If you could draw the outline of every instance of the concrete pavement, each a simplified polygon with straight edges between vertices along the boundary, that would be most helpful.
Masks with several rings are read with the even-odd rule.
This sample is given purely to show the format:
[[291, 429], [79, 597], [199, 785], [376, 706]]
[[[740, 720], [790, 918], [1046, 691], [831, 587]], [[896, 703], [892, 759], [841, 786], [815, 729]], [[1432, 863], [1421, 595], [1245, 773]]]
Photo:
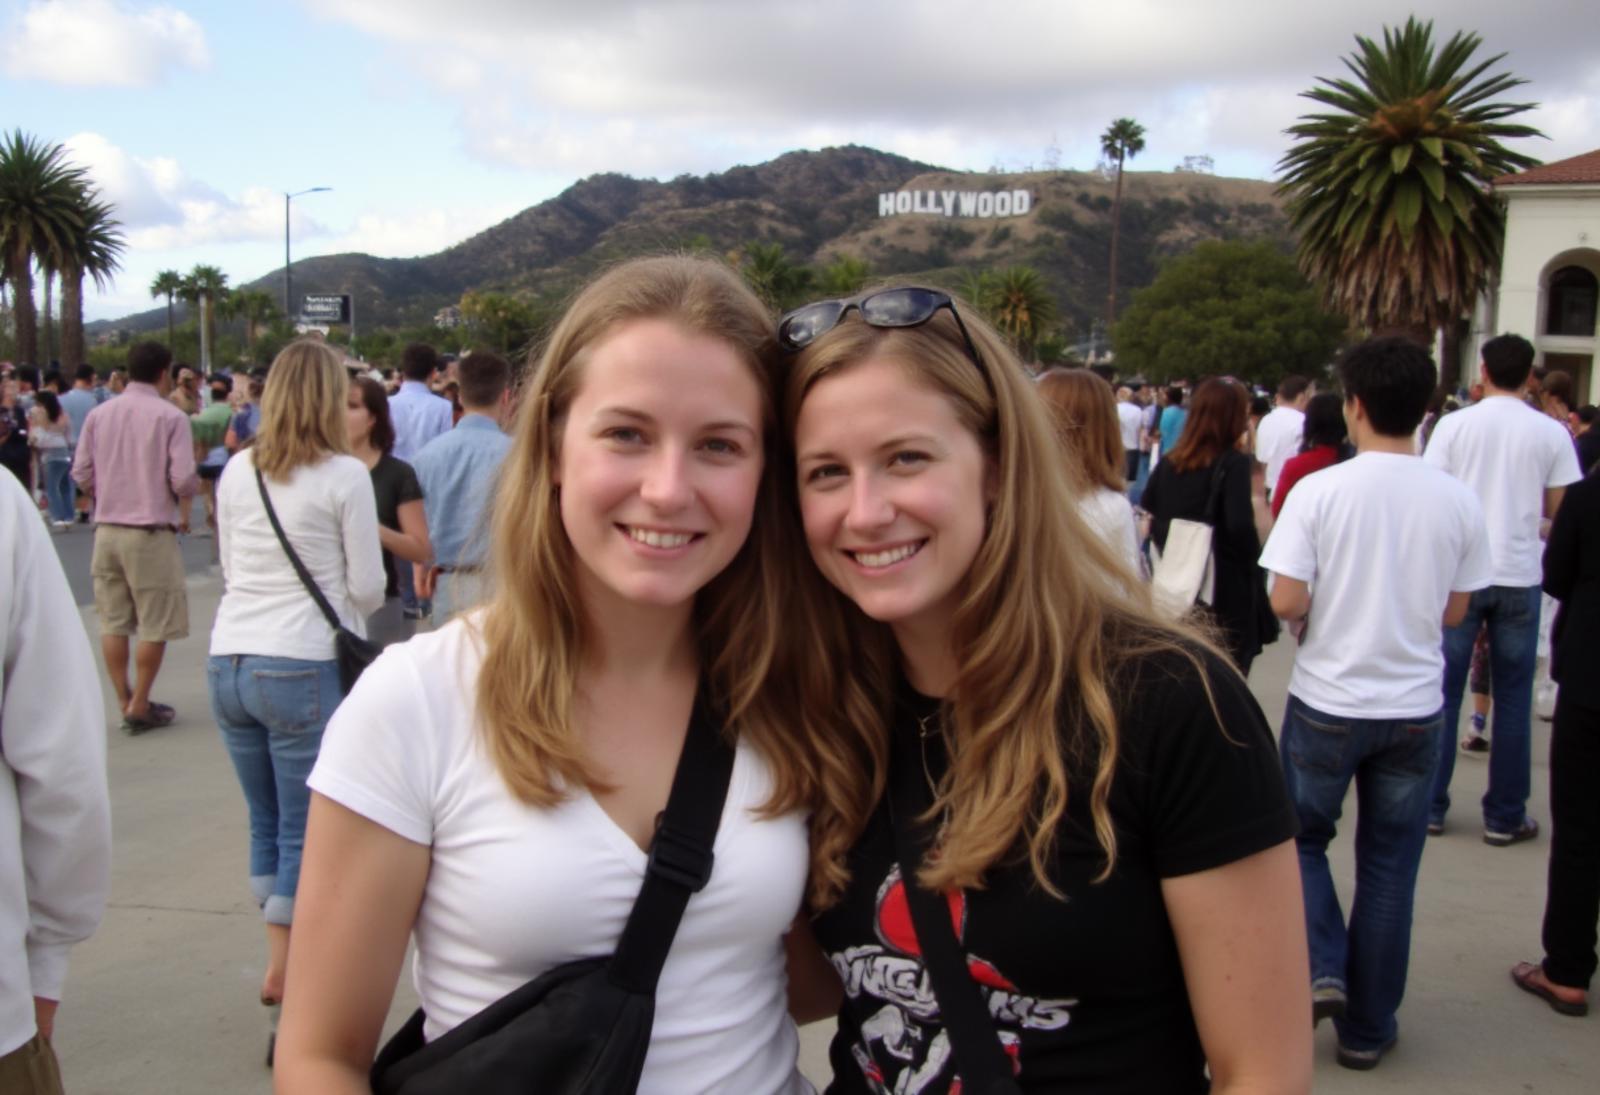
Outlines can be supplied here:
[[[175, 726], [134, 738], [123, 737], [104, 676], [115, 847], [111, 901], [100, 932], [76, 949], [55, 1036], [68, 1092], [78, 1095], [135, 1095], [202, 1092], [220, 1095], [262, 1095], [272, 1089], [263, 1061], [268, 1018], [256, 999], [264, 963], [264, 932], [246, 887], [246, 808], [209, 712], [204, 658], [221, 580], [205, 571], [190, 580], [191, 636], [171, 645], [155, 693], [180, 712]], [[1476, 804], [1486, 777], [1486, 764], [1463, 756], [1455, 771], [1455, 807], [1446, 835], [1430, 840], [1421, 870], [1410, 980], [1398, 1046], [1373, 1073], [1352, 1073], [1334, 1065], [1331, 1023], [1318, 1030], [1316, 1091], [1334, 1094], [1399, 1091], [1456, 1095], [1576, 1095], [1600, 1090], [1600, 1012], [1584, 1019], [1561, 1018], [1511, 984], [1507, 971], [1516, 960], [1538, 958], [1548, 838], [1504, 850], [1483, 845]], [[1281, 641], [1257, 661], [1250, 684], [1275, 727], [1280, 717], [1292, 650]], [[826, 1082], [828, 1023], [802, 1031], [802, 1068], [820, 1086]], [[1535, 722], [1533, 814], [1546, 824], [1548, 724]], [[1350, 833], [1345, 831], [1332, 850], [1347, 901], [1351, 874]], [[407, 966], [390, 1015], [391, 1029], [415, 1007]], [[91, 639], [97, 634], [93, 608], [82, 613]]]

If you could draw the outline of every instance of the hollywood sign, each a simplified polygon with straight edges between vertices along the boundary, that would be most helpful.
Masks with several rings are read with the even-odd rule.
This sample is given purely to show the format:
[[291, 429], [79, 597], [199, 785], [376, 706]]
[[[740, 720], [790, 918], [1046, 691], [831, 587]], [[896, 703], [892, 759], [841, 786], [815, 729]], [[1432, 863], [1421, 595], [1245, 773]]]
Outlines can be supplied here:
[[1027, 214], [1031, 208], [1031, 192], [1024, 190], [999, 191], [903, 190], [878, 195], [879, 217], [907, 214], [924, 214], [948, 217], [972, 217], [985, 218], [1019, 216]]

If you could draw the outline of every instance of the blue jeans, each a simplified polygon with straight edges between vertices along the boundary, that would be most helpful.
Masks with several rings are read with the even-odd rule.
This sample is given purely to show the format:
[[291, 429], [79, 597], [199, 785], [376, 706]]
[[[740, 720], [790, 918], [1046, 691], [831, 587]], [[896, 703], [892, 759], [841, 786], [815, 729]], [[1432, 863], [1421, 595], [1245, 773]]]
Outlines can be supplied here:
[[75, 514], [74, 509], [75, 495], [70, 473], [73, 459], [69, 455], [60, 457], [48, 456], [41, 459], [43, 486], [51, 519], [55, 521], [73, 521]]
[[336, 662], [247, 655], [211, 656], [207, 669], [212, 710], [245, 795], [249, 820], [249, 872], [251, 889], [269, 924], [291, 924], [310, 796], [306, 781], [318, 756], [323, 729], [342, 696]]
[[[1296, 842], [1302, 875], [1313, 985], [1335, 985], [1347, 991], [1347, 1011], [1336, 1023], [1340, 1043], [1352, 1049], [1375, 1049], [1394, 1039], [1407, 977], [1415, 885], [1424, 844], [1431, 781], [1444, 724], [1442, 713], [1419, 719], [1358, 719], [1321, 713], [1289, 694], [1280, 741], [1281, 763], [1302, 826]], [[1326, 857], [1351, 779], [1356, 783], [1358, 818], [1355, 841], [1356, 887], [1347, 927]]]
[[1140, 504], [1145, 486], [1148, 481], [1151, 472], [1150, 453], [1141, 451], [1139, 459], [1137, 473], [1135, 478], [1129, 487], [1129, 497], [1132, 504], [1136, 506]]
[[1460, 625], [1444, 630], [1444, 723], [1449, 732], [1440, 738], [1440, 759], [1435, 778], [1430, 814], [1431, 821], [1442, 823], [1450, 804], [1449, 787], [1456, 761], [1456, 731], [1476, 638], [1481, 626], [1488, 629], [1491, 692], [1493, 703], [1488, 785], [1482, 804], [1485, 829], [1512, 833], [1524, 824], [1531, 777], [1531, 713], [1541, 602], [1539, 587], [1490, 586], [1472, 594], [1467, 613]]

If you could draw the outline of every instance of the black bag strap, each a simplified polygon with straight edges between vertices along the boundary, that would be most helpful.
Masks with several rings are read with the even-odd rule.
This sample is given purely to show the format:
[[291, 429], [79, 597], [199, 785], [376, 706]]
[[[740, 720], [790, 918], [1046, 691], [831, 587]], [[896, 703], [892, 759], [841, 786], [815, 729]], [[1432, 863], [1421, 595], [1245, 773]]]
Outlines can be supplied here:
[[1225, 475], [1226, 458], [1228, 454], [1225, 452], [1219, 455], [1210, 475], [1204, 521], [1214, 529], [1219, 525], [1222, 486]]
[[700, 682], [668, 801], [651, 847], [645, 879], [607, 969], [611, 982], [636, 993], [652, 994], [690, 898], [708, 883], [714, 863], [713, 846], [731, 779], [735, 750], [717, 729], [721, 721], [714, 718], [708, 696], [709, 686]]
[[916, 880], [927, 835], [916, 819], [933, 804], [919, 759], [910, 756], [903, 735], [898, 735], [891, 752], [890, 815], [901, 874], [915, 933], [955, 1058], [964, 1093], [972, 1095], [1002, 1095], [1022, 1090], [1015, 1080], [1013, 1066], [998, 1037], [987, 1008], [952, 929], [948, 906], [941, 897], [923, 888]]
[[336, 633], [343, 628], [342, 622], [291, 545], [281, 524], [270, 499], [263, 474], [257, 466], [255, 473], [261, 497], [270, 523], [283, 549], [301, 581], [321, 611], [330, 626]]

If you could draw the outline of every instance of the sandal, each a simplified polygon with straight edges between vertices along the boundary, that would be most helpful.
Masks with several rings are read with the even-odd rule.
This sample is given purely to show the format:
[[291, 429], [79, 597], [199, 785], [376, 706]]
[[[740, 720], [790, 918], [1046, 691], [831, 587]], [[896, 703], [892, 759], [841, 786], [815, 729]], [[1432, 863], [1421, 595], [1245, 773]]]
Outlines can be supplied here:
[[1587, 1015], [1589, 1008], [1586, 1000], [1574, 1002], [1557, 995], [1545, 975], [1541, 963], [1523, 962], [1512, 967], [1510, 974], [1513, 981], [1519, 988], [1546, 1001], [1553, 1010], [1564, 1016], [1582, 1017]]
[[143, 718], [125, 714], [121, 729], [131, 735], [138, 735], [152, 729], [168, 726], [175, 720], [176, 714], [175, 709], [170, 706], [152, 701], [148, 703], [147, 713]]

